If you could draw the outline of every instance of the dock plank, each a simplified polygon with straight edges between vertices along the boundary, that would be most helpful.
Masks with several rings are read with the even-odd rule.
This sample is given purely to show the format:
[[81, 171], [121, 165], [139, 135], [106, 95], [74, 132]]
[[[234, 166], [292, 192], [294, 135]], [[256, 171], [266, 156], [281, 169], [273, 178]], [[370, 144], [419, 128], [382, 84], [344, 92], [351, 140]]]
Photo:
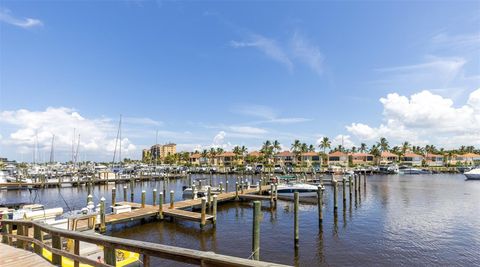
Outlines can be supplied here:
[[40, 256], [34, 253], [25, 250], [12, 247], [4, 244], [0, 244], [0, 266], [5, 267], [14, 267], [18, 266], [27, 267], [33, 266], [38, 267], [46, 267], [55, 266]]

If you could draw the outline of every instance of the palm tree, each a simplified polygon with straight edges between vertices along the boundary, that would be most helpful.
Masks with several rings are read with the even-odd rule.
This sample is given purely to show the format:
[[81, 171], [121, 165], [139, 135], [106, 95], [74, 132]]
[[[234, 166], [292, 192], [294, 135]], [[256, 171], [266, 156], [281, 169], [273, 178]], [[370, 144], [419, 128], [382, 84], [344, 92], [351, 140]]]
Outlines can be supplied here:
[[386, 138], [385, 137], [381, 137], [379, 143], [378, 141], [378, 146], [382, 152], [388, 151], [389, 147], [389, 144]]
[[297, 138], [296, 141], [295, 139], [293, 144], [292, 142], [291, 149], [292, 151], [295, 156], [295, 158], [297, 161], [300, 154], [301, 154], [302, 144]]
[[239, 146], [235, 146], [233, 149], [233, 153], [235, 154], [235, 158], [237, 161], [242, 153], [241, 148]]
[[272, 144], [273, 150], [275, 154], [279, 152], [280, 152], [281, 148], [280, 142], [278, 140], [274, 140]]
[[402, 143], [402, 147], [401, 149], [402, 155], [405, 155], [408, 150], [410, 149], [410, 145], [409, 142], [406, 141]]
[[319, 148], [323, 149], [323, 153], [326, 154], [326, 149], [331, 147], [331, 142], [328, 137], [323, 137], [319, 145]]
[[217, 154], [217, 150], [216, 149], [212, 147], [211, 149], [210, 147], [209, 156], [211, 163], [212, 167], [214, 164], [214, 159]]
[[204, 149], [201, 153], [201, 157], [204, 159], [208, 158], [209, 154], [207, 149]]
[[308, 152], [315, 152], [315, 146], [312, 144], [311, 143], [308, 147]]
[[364, 153], [367, 149], [367, 145], [365, 143], [361, 143], [360, 146], [360, 150], [359, 148], [360, 152]]

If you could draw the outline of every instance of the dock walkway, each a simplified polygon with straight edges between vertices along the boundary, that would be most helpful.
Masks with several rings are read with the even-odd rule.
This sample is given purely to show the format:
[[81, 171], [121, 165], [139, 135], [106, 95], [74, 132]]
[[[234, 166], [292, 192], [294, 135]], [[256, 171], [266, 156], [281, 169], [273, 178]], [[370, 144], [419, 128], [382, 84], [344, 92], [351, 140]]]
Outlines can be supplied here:
[[0, 244], [0, 266], [5, 267], [16, 267], [20, 266], [25, 267], [46, 267], [55, 266], [40, 256], [32, 252], [17, 248], [4, 244]]

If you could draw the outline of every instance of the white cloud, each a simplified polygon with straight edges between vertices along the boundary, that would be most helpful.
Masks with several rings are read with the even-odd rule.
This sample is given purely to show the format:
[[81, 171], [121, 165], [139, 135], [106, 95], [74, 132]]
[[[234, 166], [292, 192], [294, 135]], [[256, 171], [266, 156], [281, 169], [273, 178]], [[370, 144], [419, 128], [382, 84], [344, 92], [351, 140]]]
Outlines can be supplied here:
[[258, 34], [251, 34], [249, 40], [250, 41], [231, 41], [230, 45], [235, 48], [239, 48], [252, 47], [257, 49], [263, 52], [267, 56], [273, 60], [278, 62], [284, 65], [289, 71], [293, 71], [293, 64], [289, 57], [283, 49], [279, 46], [275, 40], [268, 38]]
[[122, 117], [122, 122], [129, 124], [134, 124], [152, 126], [159, 126], [163, 125], [163, 122], [157, 121], [150, 118], [144, 117], [124, 117], [123, 119]]
[[[55, 151], [71, 151], [74, 129], [76, 129], [76, 140], [78, 140], [78, 134], [80, 134], [80, 140], [79, 151], [84, 152], [94, 152], [99, 155], [113, 155], [115, 144], [117, 125], [109, 119], [104, 118], [96, 119], [89, 119], [82, 116], [76, 111], [72, 109], [63, 107], [56, 108], [52, 107], [48, 107], [45, 111], [32, 111], [23, 109], [12, 111], [4, 111], [0, 112], [0, 125], [4, 128], [14, 129], [2, 140], [2, 144], [6, 146], [19, 147], [32, 147], [37, 135], [40, 150], [49, 150], [53, 133], [55, 136]], [[122, 138], [122, 150], [123, 156], [129, 155], [136, 150], [136, 146], [127, 138]]]
[[[350, 148], [355, 145], [353, 141], [351, 140], [351, 136], [347, 135], [340, 135], [342, 134], [338, 135], [331, 141], [331, 145], [332, 149], [338, 146], [339, 145], [343, 145], [344, 148]], [[318, 140], [317, 141], [318, 143]]]
[[393, 139], [395, 142], [399, 143], [405, 140], [414, 143], [431, 143], [443, 146], [474, 145], [480, 143], [480, 88], [470, 93], [469, 97], [466, 103], [459, 107], [455, 107], [452, 100], [425, 90], [407, 97], [394, 93], [388, 94], [386, 98], [381, 98], [380, 101], [383, 105], [383, 109], [384, 123], [375, 128], [368, 125], [360, 123], [353, 123], [346, 127], [349, 132], [353, 134], [361, 140], [375, 140], [382, 136]]
[[233, 131], [238, 133], [245, 134], [255, 135], [259, 134], [263, 134], [267, 133], [267, 130], [260, 128], [248, 126], [230, 126], [229, 128]]
[[43, 22], [41, 20], [32, 18], [18, 18], [13, 16], [10, 10], [6, 9], [1, 9], [0, 7], [0, 21], [2, 21], [9, 24], [23, 28], [29, 28], [43, 26]]
[[480, 42], [480, 33], [464, 34], [455, 35], [451, 35], [445, 32], [435, 34], [431, 39], [431, 42], [434, 48], [441, 49], [470, 50], [479, 50]]
[[292, 50], [295, 57], [302, 61], [318, 74], [321, 75], [323, 72], [324, 57], [320, 51], [318, 47], [310, 43], [310, 41], [296, 32], [293, 37], [291, 41]]

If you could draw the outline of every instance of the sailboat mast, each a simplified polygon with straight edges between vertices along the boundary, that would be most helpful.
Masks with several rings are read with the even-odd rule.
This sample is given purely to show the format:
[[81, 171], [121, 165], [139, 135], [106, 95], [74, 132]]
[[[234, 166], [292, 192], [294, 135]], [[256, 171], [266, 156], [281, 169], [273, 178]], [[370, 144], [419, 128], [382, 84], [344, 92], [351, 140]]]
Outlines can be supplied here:
[[121, 153], [122, 149], [122, 133], [121, 129], [122, 119], [122, 115], [120, 115], [119, 126], [119, 131], [118, 129], [119, 133], [119, 161], [121, 167], [122, 161]]
[[54, 146], [55, 134], [53, 134], [52, 139], [51, 145], [50, 158], [50, 163], [53, 163], [54, 159]]

